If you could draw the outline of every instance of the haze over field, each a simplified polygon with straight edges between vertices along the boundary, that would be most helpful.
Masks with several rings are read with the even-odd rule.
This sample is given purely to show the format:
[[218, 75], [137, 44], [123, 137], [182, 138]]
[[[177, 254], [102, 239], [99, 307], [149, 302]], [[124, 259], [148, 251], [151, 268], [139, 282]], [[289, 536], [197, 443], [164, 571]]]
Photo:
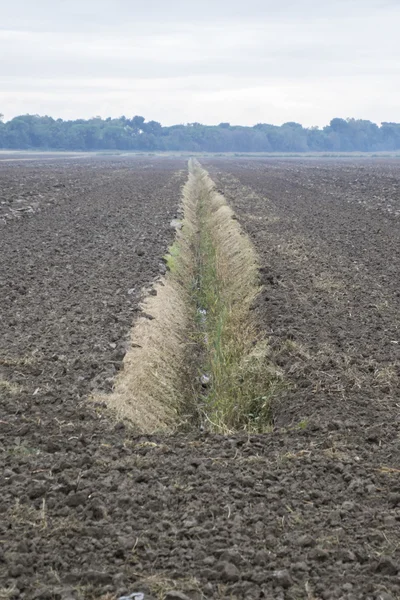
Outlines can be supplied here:
[[205, 0], [201, 4], [176, 1], [150, 0], [144, 3], [137, 0], [70, 0], [66, 2], [16, 0], [2, 5], [0, 32], [0, 110], [7, 119], [26, 113], [46, 114], [67, 119], [143, 114], [166, 125], [197, 121], [208, 124], [224, 121], [246, 125], [262, 122], [280, 124], [286, 121], [297, 121], [307, 126], [327, 124], [333, 116], [363, 118], [376, 122], [399, 121], [400, 71], [400, 48], [397, 35], [400, 25], [400, 3], [396, 0], [337, 0], [329, 4], [314, 0], [248, 0]]

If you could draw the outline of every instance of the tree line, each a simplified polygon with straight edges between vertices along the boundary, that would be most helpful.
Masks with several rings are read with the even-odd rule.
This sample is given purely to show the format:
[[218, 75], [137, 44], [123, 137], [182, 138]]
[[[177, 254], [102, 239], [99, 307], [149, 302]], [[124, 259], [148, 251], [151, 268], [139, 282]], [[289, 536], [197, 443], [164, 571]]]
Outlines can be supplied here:
[[91, 151], [112, 150], [149, 152], [156, 151], [226, 152], [314, 152], [389, 151], [400, 150], [400, 123], [384, 122], [379, 126], [369, 120], [333, 118], [324, 128], [314, 127], [306, 128], [295, 122], [287, 122], [280, 126], [261, 123], [251, 127], [234, 125], [226, 122], [215, 126], [208, 126], [197, 123], [182, 124], [165, 127], [155, 120], [146, 122], [143, 116], [109, 118], [96, 117], [89, 119], [65, 120], [35, 115], [20, 115], [4, 123], [0, 117], [0, 149], [22, 149]]

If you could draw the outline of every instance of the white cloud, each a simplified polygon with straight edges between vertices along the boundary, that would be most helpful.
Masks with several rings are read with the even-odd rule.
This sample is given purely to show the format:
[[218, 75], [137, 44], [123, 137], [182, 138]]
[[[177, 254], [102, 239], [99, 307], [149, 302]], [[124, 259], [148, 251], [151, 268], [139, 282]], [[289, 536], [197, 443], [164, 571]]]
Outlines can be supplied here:
[[249, 0], [245, 3], [238, 0], [205, 0], [200, 4], [149, 0], [145, 3], [125, 0], [72, 0], [57, 4], [48, 0], [16, 0], [3, 10], [0, 32], [0, 110], [8, 118], [23, 113], [49, 114], [66, 118], [141, 114], [164, 123], [200, 121], [210, 123], [225, 121], [240, 123], [299, 121], [305, 124], [324, 124], [334, 116], [369, 118], [376, 121], [399, 120], [400, 81], [399, 77], [400, 49], [397, 41], [400, 22], [400, 8], [397, 2], [386, 0], [338, 0], [328, 6], [316, 0]]

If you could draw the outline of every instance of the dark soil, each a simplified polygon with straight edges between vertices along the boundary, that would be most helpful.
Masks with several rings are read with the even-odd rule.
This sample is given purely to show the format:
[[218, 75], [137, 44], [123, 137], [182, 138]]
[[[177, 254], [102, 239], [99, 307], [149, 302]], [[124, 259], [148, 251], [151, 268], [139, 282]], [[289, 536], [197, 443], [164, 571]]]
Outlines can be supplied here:
[[[399, 274], [394, 235], [398, 222], [386, 214], [374, 212], [373, 224], [388, 228], [392, 250], [383, 247], [380, 235], [361, 235], [368, 213], [365, 208], [337, 200], [338, 210], [329, 209], [324, 186], [305, 192], [302, 202], [292, 201], [298, 186], [282, 164], [272, 187], [267, 165], [231, 163], [217, 164], [219, 184], [233, 201], [233, 190], [248, 193], [233, 204], [262, 254], [266, 287], [260, 308], [285, 375], [292, 385], [281, 408], [275, 406], [277, 427], [270, 435], [225, 437], [198, 433], [170, 436], [141, 436], [112, 420], [105, 407], [87, 400], [93, 389], [109, 389], [123, 358], [127, 333], [137, 311], [141, 286], [150, 284], [160, 271], [160, 260], [173, 236], [169, 223], [176, 210], [185, 163], [174, 160], [133, 161], [101, 160], [42, 164], [36, 190], [45, 197], [54, 181], [66, 184], [66, 194], [50, 205], [42, 202], [38, 212], [6, 223], [0, 230], [1, 283], [0, 362], [2, 383], [0, 411], [0, 598], [46, 599], [115, 598], [141, 591], [149, 598], [301, 599], [394, 599], [400, 597], [400, 495], [399, 432], [394, 385], [399, 381], [390, 376], [389, 391], [370, 389], [371, 375], [353, 390], [336, 364], [353, 346], [336, 347], [330, 335], [332, 365], [323, 365], [345, 388], [336, 395], [326, 384], [330, 377], [315, 376], [314, 348], [340, 324], [355, 346], [368, 340], [367, 355], [384, 367], [398, 360], [390, 345], [379, 355], [384, 331], [395, 341], [394, 311], [381, 319], [374, 335], [373, 309], [358, 319], [359, 337], [345, 308], [335, 308], [333, 328], [329, 329], [334, 292], [326, 293], [321, 273], [345, 282], [346, 303], [355, 293], [351, 270], [337, 270], [351, 252], [361, 260], [359, 299], [377, 289], [391, 308], [398, 299], [392, 278]], [[37, 165], [0, 165], [1, 190], [7, 189], [6, 181], [27, 183], [38, 174]], [[302, 237], [307, 261], [297, 246], [283, 254], [276, 246]], [[310, 289], [315, 264], [324, 268], [315, 272], [321, 291]], [[367, 255], [363, 251], [365, 240], [374, 239], [373, 251]], [[313, 207], [320, 216], [320, 229], [314, 225]], [[340, 236], [344, 226], [350, 239]], [[298, 286], [297, 303], [291, 300]], [[263, 202], [267, 194], [275, 203]], [[372, 267], [380, 261], [382, 272]]]
[[[70, 157], [56, 160], [40, 155], [35, 158], [28, 158], [24, 155], [18, 154], [18, 158], [14, 158], [10, 155], [0, 153], [1, 184], [0, 193], [0, 227], [11, 220], [21, 219], [34, 214], [47, 207], [69, 200], [85, 193], [85, 185], [89, 185], [87, 181], [82, 181], [73, 174], [73, 166], [79, 164], [78, 159]], [[43, 168], [46, 172], [46, 180], [43, 182]], [[51, 162], [51, 168], [47, 163]]]

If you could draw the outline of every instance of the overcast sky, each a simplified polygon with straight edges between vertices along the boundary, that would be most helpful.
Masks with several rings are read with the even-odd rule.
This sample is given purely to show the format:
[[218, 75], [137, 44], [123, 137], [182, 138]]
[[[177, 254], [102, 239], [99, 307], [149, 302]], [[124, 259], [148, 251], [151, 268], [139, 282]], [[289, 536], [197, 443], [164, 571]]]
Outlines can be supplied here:
[[33, 113], [65, 118], [143, 115], [148, 120], [155, 119], [166, 125], [198, 121], [209, 124], [225, 121], [237, 124], [300, 122], [307, 126], [327, 124], [334, 116], [371, 119], [376, 122], [400, 120], [400, 0], [187, 0], [11, 0], [0, 2], [0, 110], [7, 120], [18, 114]]

